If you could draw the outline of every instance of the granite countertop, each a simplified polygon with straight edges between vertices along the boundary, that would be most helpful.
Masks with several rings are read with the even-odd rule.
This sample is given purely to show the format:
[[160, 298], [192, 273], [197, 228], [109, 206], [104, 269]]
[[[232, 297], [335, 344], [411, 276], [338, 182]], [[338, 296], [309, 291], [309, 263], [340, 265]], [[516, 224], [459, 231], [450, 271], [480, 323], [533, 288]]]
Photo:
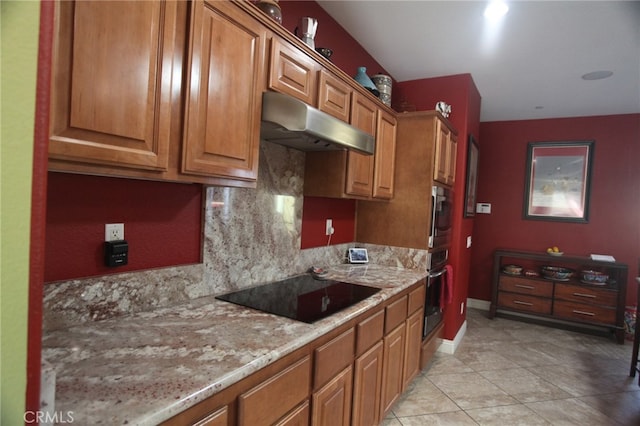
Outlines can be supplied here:
[[106, 424], [153, 425], [168, 419], [308, 343], [393, 296], [427, 275], [426, 271], [371, 265], [339, 265], [329, 269], [327, 278], [378, 287], [382, 290], [369, 298], [331, 316], [311, 324], [260, 312], [215, 299], [211, 296], [193, 300], [187, 304], [77, 326], [62, 330], [46, 332], [43, 338], [43, 357], [56, 370], [55, 411], [72, 412], [74, 420], [80, 424]]

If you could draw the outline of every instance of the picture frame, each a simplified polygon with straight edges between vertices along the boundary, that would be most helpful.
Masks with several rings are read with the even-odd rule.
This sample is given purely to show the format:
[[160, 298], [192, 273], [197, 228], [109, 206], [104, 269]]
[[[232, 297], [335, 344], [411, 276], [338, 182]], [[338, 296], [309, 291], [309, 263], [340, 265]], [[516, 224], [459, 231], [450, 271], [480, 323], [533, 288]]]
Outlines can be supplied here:
[[523, 215], [525, 219], [588, 223], [589, 203], [591, 180], [591, 172], [594, 154], [595, 141], [549, 142], [529, 142], [527, 152]]
[[359, 264], [368, 263], [369, 260], [368, 257], [367, 249], [363, 248], [348, 248], [348, 257], [349, 263], [355, 264]]
[[476, 141], [473, 135], [471, 133], [468, 138], [467, 160], [466, 173], [465, 196], [465, 200], [464, 217], [471, 217], [475, 216], [475, 212], [477, 189], [477, 181], [478, 165], [479, 149]]

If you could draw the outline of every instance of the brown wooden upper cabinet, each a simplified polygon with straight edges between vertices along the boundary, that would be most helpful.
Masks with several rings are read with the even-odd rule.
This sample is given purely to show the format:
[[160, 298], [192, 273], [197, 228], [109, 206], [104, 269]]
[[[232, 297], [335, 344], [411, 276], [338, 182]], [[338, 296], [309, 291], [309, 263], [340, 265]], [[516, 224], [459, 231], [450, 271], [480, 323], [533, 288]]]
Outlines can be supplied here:
[[[392, 198], [395, 139], [393, 113], [370, 96], [347, 75], [296, 38], [249, 2], [206, 0], [183, 1], [165, 0], [150, 2], [74, 0], [56, 2], [56, 13], [52, 70], [49, 169], [53, 171], [243, 187], [256, 187], [259, 151], [262, 92], [273, 89], [292, 96], [377, 136], [375, 158], [340, 152], [337, 159], [327, 162], [318, 157], [318, 173], [304, 189], [330, 196], [370, 199]], [[340, 176], [339, 190], [324, 188], [327, 173]]]
[[435, 145], [434, 180], [449, 186], [453, 186], [455, 182], [457, 143], [457, 137], [442, 121], [438, 121], [436, 134]]
[[308, 196], [366, 199], [374, 200], [381, 199], [387, 200], [393, 198], [394, 188], [396, 131], [396, 119], [394, 115], [379, 108], [374, 101], [354, 90], [351, 97], [350, 124], [376, 137], [375, 155], [366, 155], [353, 151], [308, 152], [306, 158], [304, 194]]
[[300, 50], [278, 37], [274, 37], [271, 42], [271, 47], [269, 81], [269, 88], [276, 91], [292, 96], [312, 106], [316, 104], [317, 73], [320, 66], [317, 62]]
[[257, 180], [260, 123], [262, 99], [267, 32], [265, 28], [241, 10], [225, 1], [193, 2], [191, 13], [191, 28], [189, 47], [184, 139], [182, 154], [182, 172], [195, 175], [212, 175], [250, 181]]
[[177, 36], [178, 6], [176, 2], [127, 2], [62, 1], [56, 3], [55, 33], [52, 71], [50, 136], [49, 153], [54, 170], [73, 169], [74, 164], [106, 165], [121, 168], [121, 174], [126, 174], [126, 169], [165, 171], [169, 168], [169, 152], [171, 125], [171, 104], [172, 64], [174, 55], [179, 49]]
[[236, 186], [255, 186], [257, 175], [260, 119], [265, 57], [266, 28], [231, 2], [178, 1], [130, 2], [61, 1], [56, 3], [56, 12], [52, 77], [49, 170], [148, 179], [196, 182]]

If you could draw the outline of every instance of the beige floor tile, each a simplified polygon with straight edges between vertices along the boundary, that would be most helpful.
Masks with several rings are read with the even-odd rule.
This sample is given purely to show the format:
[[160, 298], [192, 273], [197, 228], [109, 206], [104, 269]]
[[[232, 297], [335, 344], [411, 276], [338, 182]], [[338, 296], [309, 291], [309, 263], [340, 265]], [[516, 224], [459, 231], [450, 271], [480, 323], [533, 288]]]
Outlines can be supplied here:
[[486, 312], [470, 308], [467, 313], [467, 332], [454, 355], [437, 353], [427, 369], [414, 380], [408, 390], [394, 406], [382, 426], [460, 425], [535, 426], [539, 425], [620, 426], [640, 426], [640, 389], [636, 380], [628, 377], [631, 349], [631, 344], [619, 345], [609, 336], [603, 337], [537, 325], [500, 317], [489, 321]]
[[616, 393], [592, 397], [587, 397], [579, 398], [579, 400], [596, 409], [611, 418], [617, 421], [622, 425], [640, 425], [640, 387], [637, 391]]
[[513, 405], [478, 409], [468, 410], [466, 412], [470, 417], [480, 425], [485, 426], [538, 426], [549, 425], [551, 424], [521, 403], [517, 405]]
[[590, 425], [597, 426], [614, 425], [617, 423], [595, 408], [577, 399], [561, 399], [563, 400], [548, 401], [529, 403], [525, 405], [537, 414], [554, 425], [562, 426], [567, 425], [575, 425], [586, 426]]
[[473, 369], [467, 366], [460, 360], [453, 355], [450, 354], [436, 353], [433, 359], [427, 368], [423, 373], [427, 376], [442, 374], [473, 372]]
[[466, 366], [472, 368], [475, 372], [490, 370], [502, 369], [517, 368], [517, 364], [509, 360], [503, 356], [493, 351], [476, 351], [466, 350], [456, 354], [456, 358], [462, 362]]
[[494, 384], [514, 398], [523, 403], [558, 399], [571, 397], [573, 396], [558, 387], [539, 377], [524, 368], [516, 369], [496, 370], [481, 372], [480, 374]]
[[432, 376], [428, 378], [463, 410], [474, 408], [491, 407], [502, 405], [512, 405], [517, 403], [517, 401], [478, 373], [464, 373], [462, 374], [454, 374]]
[[477, 426], [477, 423], [463, 411], [457, 411], [459, 412], [443, 413], [410, 417], [403, 417], [399, 419], [402, 425], [403, 426]]
[[461, 410], [455, 403], [440, 390], [425, 376], [419, 376], [413, 381], [409, 390], [405, 392], [395, 404], [392, 411], [396, 417], [412, 416], [455, 411]]

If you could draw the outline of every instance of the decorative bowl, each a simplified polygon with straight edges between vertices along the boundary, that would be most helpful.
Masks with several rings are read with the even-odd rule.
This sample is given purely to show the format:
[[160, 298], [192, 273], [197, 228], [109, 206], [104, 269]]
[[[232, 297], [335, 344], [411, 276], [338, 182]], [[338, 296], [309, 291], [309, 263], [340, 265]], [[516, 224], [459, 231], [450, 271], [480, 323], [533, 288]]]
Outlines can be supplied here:
[[318, 46], [315, 50], [319, 53], [324, 57], [329, 60], [333, 53], [333, 50], [329, 48], [319, 47]]
[[582, 280], [586, 282], [602, 284], [607, 282], [610, 277], [606, 274], [601, 272], [590, 270], [582, 270], [581, 273]]
[[542, 276], [549, 279], [560, 280], [569, 280], [573, 275], [574, 271], [571, 269], [562, 267], [550, 266], [542, 266], [541, 269]]
[[565, 253], [561, 252], [548, 252], [549, 255], [554, 256], [561, 256]]
[[522, 267], [518, 265], [514, 265], [513, 264], [509, 265], [505, 265], [503, 269], [504, 272], [511, 275], [520, 275], [522, 272]]

